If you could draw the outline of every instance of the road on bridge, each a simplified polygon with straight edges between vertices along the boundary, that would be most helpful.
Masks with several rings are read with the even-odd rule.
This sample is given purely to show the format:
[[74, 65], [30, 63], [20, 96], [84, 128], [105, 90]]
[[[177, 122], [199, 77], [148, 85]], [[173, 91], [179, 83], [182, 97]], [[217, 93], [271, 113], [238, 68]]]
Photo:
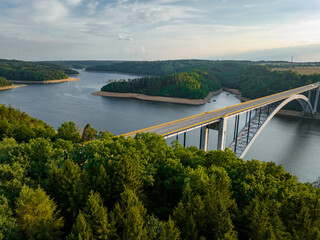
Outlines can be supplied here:
[[240, 112], [244, 112], [256, 109], [269, 104], [283, 100], [293, 95], [302, 93], [319, 87], [320, 83], [316, 83], [305, 86], [293, 89], [283, 92], [271, 95], [257, 99], [245, 102], [239, 104], [216, 110], [208, 112], [205, 112], [200, 114], [185, 118], [166, 123], [143, 129], [121, 135], [121, 136], [130, 137], [128, 136], [134, 137], [137, 133], [144, 132], [156, 133], [165, 137], [171, 136], [179, 132], [179, 133], [205, 125], [219, 121], [219, 119], [226, 117], [230, 117], [239, 113]]

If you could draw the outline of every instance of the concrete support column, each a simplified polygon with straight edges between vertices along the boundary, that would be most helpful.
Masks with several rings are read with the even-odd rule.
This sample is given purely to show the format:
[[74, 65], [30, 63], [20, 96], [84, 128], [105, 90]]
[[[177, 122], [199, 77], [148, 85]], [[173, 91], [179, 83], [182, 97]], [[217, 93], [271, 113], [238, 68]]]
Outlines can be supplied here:
[[311, 98], [312, 90], [309, 90], [308, 93], [308, 98], [311, 103]]
[[201, 126], [200, 133], [200, 144], [199, 149], [206, 151], [208, 150], [208, 144], [209, 132], [209, 128], [207, 126], [203, 126], [202, 128]]
[[227, 123], [227, 118], [224, 118], [220, 120], [219, 125], [218, 140], [218, 144], [217, 149], [225, 150], [226, 139]]
[[318, 103], [319, 99], [319, 95], [320, 87], [318, 87], [316, 91], [316, 95], [314, 105], [314, 109], [313, 110], [315, 114], [317, 111]]

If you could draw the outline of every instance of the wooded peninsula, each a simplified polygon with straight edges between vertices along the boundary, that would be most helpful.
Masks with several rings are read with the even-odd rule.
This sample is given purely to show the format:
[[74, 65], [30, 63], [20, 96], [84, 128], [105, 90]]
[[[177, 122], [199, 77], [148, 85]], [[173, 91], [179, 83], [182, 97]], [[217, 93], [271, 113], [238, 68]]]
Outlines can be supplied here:
[[67, 74], [79, 74], [77, 71], [64, 67], [51, 63], [45, 62], [47, 63], [41, 62], [30, 62], [14, 60], [8, 60], [0, 59], [0, 76], [10, 81], [19, 81], [28, 82], [26, 81], [35, 82], [41, 82], [53, 80], [60, 80], [69, 78]]
[[[248, 98], [253, 99], [284, 91], [320, 81], [320, 74], [313, 74], [303, 75], [291, 70], [281, 70], [282, 63], [262, 64], [260, 62], [238, 61], [220, 61], [198, 60], [176, 60], [174, 61], [134, 62], [127, 62], [88, 67], [87, 70], [94, 71], [107, 71], [122, 72], [146, 75], [150, 75], [150, 77], [145, 77], [118, 81], [114, 81], [102, 87], [100, 91], [110, 92], [146, 94], [144, 95], [196, 99], [204, 99], [212, 91], [216, 91], [222, 88], [227, 88], [238, 89], [244, 98]], [[298, 109], [299, 107], [296, 103], [292, 103], [287, 107], [291, 109]], [[300, 65], [295, 68], [301, 69]], [[308, 66], [313, 65], [311, 62]], [[289, 65], [294, 69], [294, 66]]]

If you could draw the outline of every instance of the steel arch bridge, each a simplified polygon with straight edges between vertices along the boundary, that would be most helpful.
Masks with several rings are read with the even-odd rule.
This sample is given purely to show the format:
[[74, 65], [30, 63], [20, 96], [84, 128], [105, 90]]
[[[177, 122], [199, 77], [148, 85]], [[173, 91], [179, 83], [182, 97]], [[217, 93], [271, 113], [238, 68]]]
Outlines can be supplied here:
[[[320, 82], [312, 84], [257, 99], [216, 110], [181, 119], [166, 123], [124, 134], [121, 136], [128, 137], [134, 137], [137, 133], [144, 132], [154, 132], [167, 138], [176, 136], [177, 140], [179, 134], [183, 134], [183, 145], [186, 145], [187, 132], [196, 129], [200, 129], [200, 135], [199, 148], [206, 151], [208, 148], [209, 128], [218, 131], [217, 149], [226, 149], [226, 137], [228, 129], [227, 124], [229, 119], [234, 118], [233, 139], [228, 147], [234, 151], [238, 158], [243, 158], [256, 139], [264, 128], [270, 121], [284, 106], [293, 101], [298, 101], [302, 108], [303, 114], [312, 117], [316, 112], [318, 104], [320, 89]], [[245, 115], [244, 127], [240, 128], [240, 117]], [[313, 105], [311, 101], [313, 94], [315, 100]], [[301, 93], [309, 93], [307, 97]]]

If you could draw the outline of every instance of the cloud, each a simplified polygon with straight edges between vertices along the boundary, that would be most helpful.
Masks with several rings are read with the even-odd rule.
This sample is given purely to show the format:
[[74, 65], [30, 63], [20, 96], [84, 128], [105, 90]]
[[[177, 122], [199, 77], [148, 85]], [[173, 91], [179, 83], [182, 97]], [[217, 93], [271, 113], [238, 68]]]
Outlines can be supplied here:
[[134, 26], [141, 25], [148, 26], [156, 24], [164, 24], [168, 23], [172, 24], [179, 21], [187, 21], [187, 20], [200, 15], [196, 9], [184, 6], [177, 3], [181, 1], [170, 1], [166, 0], [158, 1], [138, 2], [138, 1], [133, 2], [120, 0], [121, 4], [116, 5], [110, 4], [105, 7], [105, 16], [110, 18], [111, 16], [113, 22], [124, 25], [133, 27]]
[[121, 5], [124, 3], [126, 3], [130, 0], [118, 0], [118, 4]]
[[37, 22], [43, 22], [52, 23], [65, 17], [68, 15], [68, 9], [62, 4], [57, 0], [39, 0], [41, 1], [36, 1], [33, 3], [34, 13], [34, 20]]
[[320, 15], [320, 11], [315, 11], [311, 13], [310, 12], [306, 15], [302, 15], [299, 19], [279, 26], [275, 28], [274, 33], [278, 40], [287, 44], [294, 45], [316, 44], [320, 43], [320, 31], [319, 27], [320, 25], [320, 21], [319, 17]]
[[74, 6], [78, 5], [83, 1], [81, 0], [65, 0], [68, 5]]
[[118, 34], [118, 40], [125, 41], [134, 41], [134, 38], [132, 37], [125, 36], [121, 34]]
[[99, 5], [99, 2], [95, 0], [90, 0], [90, 1], [87, 5], [87, 10], [89, 15], [91, 15], [95, 13], [98, 5]]

